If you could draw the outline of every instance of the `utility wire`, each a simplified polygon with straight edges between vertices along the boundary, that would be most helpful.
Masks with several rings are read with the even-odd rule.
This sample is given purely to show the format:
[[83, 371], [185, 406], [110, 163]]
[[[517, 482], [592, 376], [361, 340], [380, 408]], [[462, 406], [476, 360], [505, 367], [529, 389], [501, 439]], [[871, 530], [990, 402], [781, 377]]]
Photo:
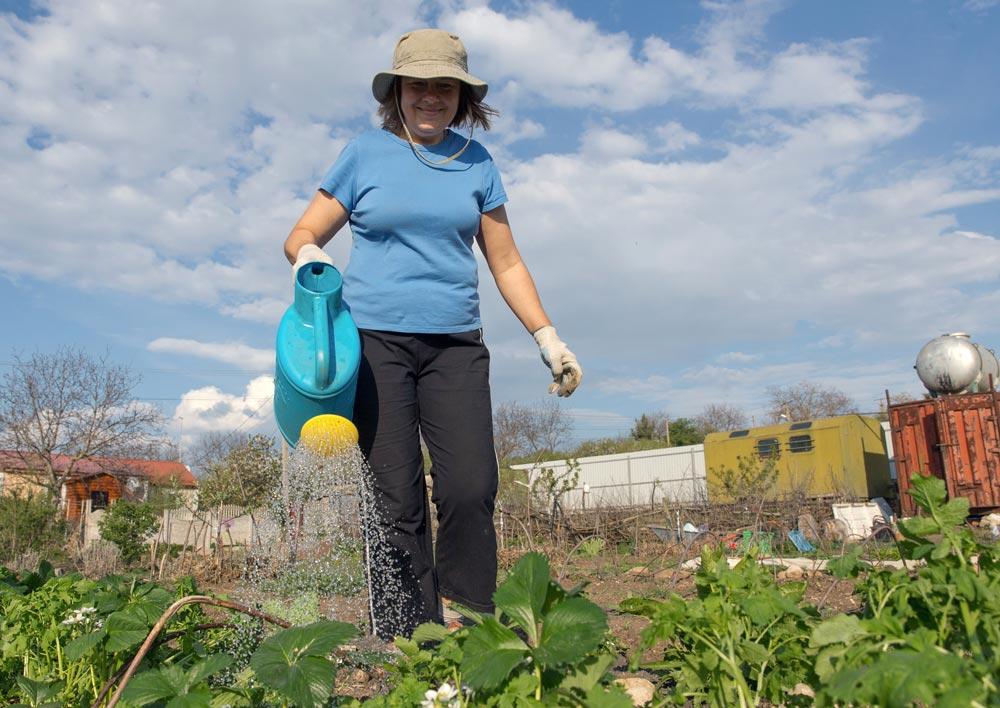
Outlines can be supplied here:
[[232, 431], [234, 434], [238, 432], [251, 420], [261, 411], [266, 404], [273, 400], [273, 396], [267, 398], [250, 414], [247, 417], [243, 422]]

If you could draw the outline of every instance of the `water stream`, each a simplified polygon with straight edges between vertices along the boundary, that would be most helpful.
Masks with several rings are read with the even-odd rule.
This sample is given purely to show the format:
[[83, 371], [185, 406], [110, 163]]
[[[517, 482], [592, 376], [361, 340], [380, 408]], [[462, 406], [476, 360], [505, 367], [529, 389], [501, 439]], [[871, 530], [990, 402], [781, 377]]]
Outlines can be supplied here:
[[[364, 634], [372, 634], [368, 587], [369, 567], [385, 568], [391, 565], [383, 530], [377, 523], [373, 511], [375, 494], [368, 466], [356, 445], [350, 445], [334, 455], [320, 455], [303, 446], [293, 449], [288, 460], [285, 477], [266, 506], [258, 512], [256, 533], [249, 548], [244, 582], [238, 593], [244, 601], [273, 611], [298, 624], [322, 618], [352, 622]], [[376, 622], [387, 621], [398, 627], [400, 618], [384, 615], [403, 610], [390, 607], [381, 610]], [[379, 582], [386, 583], [385, 572], [379, 574]], [[389, 577], [390, 592], [394, 581]]]

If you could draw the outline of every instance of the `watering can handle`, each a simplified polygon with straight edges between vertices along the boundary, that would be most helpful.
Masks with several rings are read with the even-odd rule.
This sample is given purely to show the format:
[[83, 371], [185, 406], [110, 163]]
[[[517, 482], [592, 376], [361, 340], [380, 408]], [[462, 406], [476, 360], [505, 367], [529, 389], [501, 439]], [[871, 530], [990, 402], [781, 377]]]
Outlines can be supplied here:
[[330, 353], [330, 336], [327, 305], [326, 299], [322, 297], [316, 297], [313, 301], [313, 318], [316, 352], [316, 387], [323, 390], [329, 383]]

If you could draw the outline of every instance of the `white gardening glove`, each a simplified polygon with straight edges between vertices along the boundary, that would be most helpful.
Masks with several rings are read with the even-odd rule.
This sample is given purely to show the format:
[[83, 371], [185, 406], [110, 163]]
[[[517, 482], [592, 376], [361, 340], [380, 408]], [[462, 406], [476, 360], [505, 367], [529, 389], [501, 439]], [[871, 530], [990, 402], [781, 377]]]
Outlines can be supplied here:
[[296, 260], [293, 266], [293, 285], [296, 281], [297, 273], [300, 268], [308, 263], [321, 262], [334, 266], [332, 258], [328, 255], [318, 246], [314, 244], [306, 244], [301, 246], [297, 254]]
[[538, 345], [542, 359], [550, 369], [553, 376], [553, 382], [549, 387], [549, 393], [556, 393], [561, 397], [569, 397], [579, 385], [582, 379], [583, 372], [575, 356], [558, 337], [552, 324], [541, 328], [533, 333], [533, 337]]

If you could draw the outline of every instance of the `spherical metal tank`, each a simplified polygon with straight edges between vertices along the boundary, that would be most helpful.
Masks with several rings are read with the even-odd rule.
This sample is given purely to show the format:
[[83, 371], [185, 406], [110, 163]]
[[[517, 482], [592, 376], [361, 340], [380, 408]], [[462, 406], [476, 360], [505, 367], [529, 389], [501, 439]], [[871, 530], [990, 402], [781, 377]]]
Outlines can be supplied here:
[[915, 368], [920, 379], [931, 393], [960, 393], [978, 380], [982, 366], [982, 358], [976, 345], [972, 343], [966, 333], [945, 334], [930, 341], [918, 353]]
[[985, 392], [990, 390], [990, 377], [992, 376], [993, 387], [1000, 386], [1000, 362], [992, 350], [977, 343], [974, 345], [981, 356], [981, 372], [977, 384], [977, 390], [980, 392]]

